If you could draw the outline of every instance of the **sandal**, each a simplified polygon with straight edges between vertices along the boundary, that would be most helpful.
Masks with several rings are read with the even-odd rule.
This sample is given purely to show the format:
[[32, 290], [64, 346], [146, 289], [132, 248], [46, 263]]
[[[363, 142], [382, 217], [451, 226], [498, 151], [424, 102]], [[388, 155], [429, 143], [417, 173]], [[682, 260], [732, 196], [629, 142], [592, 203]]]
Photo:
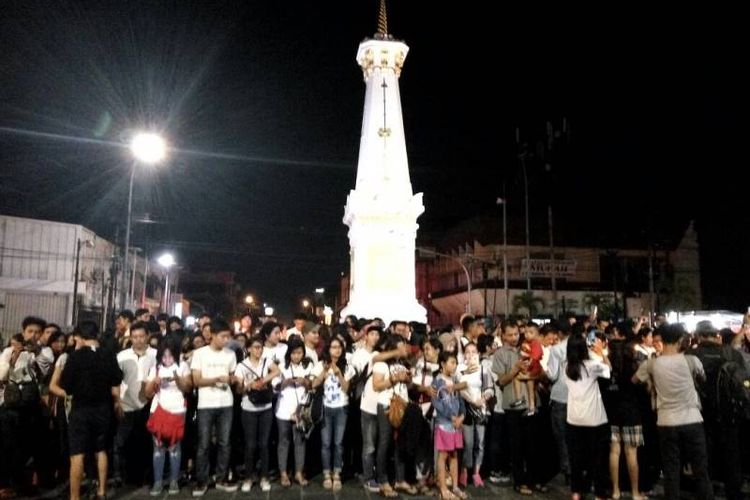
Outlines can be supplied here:
[[535, 485], [534, 486], [534, 490], [541, 493], [546, 493], [550, 490], [549, 489], [546, 485], [541, 484], [537, 484]]
[[439, 500], [457, 500], [457, 497], [446, 488], [446, 489], [440, 491], [439, 496]]
[[412, 496], [417, 494], [418, 490], [416, 487], [405, 482], [401, 482], [403, 483], [398, 483], [394, 485], [394, 490], [405, 493]]
[[421, 496], [426, 496], [430, 497], [434, 496], [434, 492], [432, 488], [426, 484], [422, 484], [418, 486], [418, 494]]
[[287, 474], [282, 474], [280, 478], [280, 484], [285, 487], [290, 487], [291, 485], [291, 481]]
[[526, 485], [522, 485], [514, 487], [514, 490], [518, 493], [525, 496], [529, 496], [533, 495], [533, 491]]
[[334, 474], [333, 478], [332, 487], [333, 491], [338, 491], [342, 489], [342, 484], [340, 476], [338, 474]]
[[327, 490], [331, 489], [333, 485], [330, 473], [324, 473], [323, 488]]
[[394, 498], [398, 497], [398, 493], [392, 489], [391, 485], [386, 483], [386, 484], [380, 486], [380, 491], [381, 495], [387, 498]]
[[295, 476], [295, 480], [299, 485], [303, 487], [308, 485], [309, 483], [304, 477], [302, 473], [297, 473]]

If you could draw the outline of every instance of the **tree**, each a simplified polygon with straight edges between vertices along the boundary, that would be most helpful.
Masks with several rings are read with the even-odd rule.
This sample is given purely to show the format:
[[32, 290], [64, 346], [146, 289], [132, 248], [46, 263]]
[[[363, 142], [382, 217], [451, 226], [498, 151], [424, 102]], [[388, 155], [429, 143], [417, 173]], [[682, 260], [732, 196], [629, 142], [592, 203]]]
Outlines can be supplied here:
[[532, 291], [526, 291], [518, 295], [513, 298], [513, 310], [515, 314], [522, 310], [526, 312], [529, 317], [532, 317], [545, 308], [545, 302], [543, 298], [535, 296]]

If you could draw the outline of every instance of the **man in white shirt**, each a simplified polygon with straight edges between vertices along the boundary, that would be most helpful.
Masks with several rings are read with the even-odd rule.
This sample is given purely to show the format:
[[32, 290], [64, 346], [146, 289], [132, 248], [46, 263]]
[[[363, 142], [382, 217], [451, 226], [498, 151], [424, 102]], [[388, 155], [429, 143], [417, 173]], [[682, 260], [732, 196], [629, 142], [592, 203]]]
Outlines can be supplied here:
[[196, 471], [197, 485], [192, 491], [193, 496], [203, 496], [207, 491], [209, 476], [209, 451], [212, 434], [216, 431], [217, 451], [216, 468], [215, 472], [217, 489], [229, 492], [237, 491], [237, 483], [229, 483], [227, 477], [230, 454], [230, 434], [232, 425], [234, 400], [231, 387], [235, 380], [233, 376], [236, 366], [236, 354], [225, 347], [231, 336], [231, 328], [225, 321], [216, 319], [211, 324], [211, 340], [210, 344], [194, 352], [191, 365], [194, 386], [198, 388], [197, 418], [198, 422], [198, 445]]
[[138, 451], [132, 455], [144, 458], [143, 462], [139, 461], [139, 473], [135, 479], [140, 480], [149, 462], [146, 458], [148, 454], [148, 443], [140, 439], [133, 444], [134, 437], [142, 435], [141, 430], [145, 427], [148, 415], [144, 410], [147, 400], [143, 394], [142, 387], [150, 370], [156, 365], [156, 350], [148, 346], [147, 324], [139, 321], [130, 325], [130, 337], [131, 347], [122, 351], [117, 354], [117, 362], [123, 375], [120, 391], [121, 396], [115, 409], [119, 421], [113, 449], [113, 464], [114, 480], [116, 484], [121, 484], [125, 479], [126, 466], [125, 451], [126, 443], [135, 446]]
[[288, 341], [292, 336], [297, 335], [302, 338], [305, 327], [307, 321], [307, 317], [305, 313], [296, 313], [293, 318], [294, 327], [287, 330], [286, 335]]
[[279, 342], [281, 330], [280, 327], [277, 323], [270, 321], [264, 323], [260, 330], [260, 334], [264, 341], [264, 346], [262, 355], [262, 359], [268, 359], [277, 365], [282, 365], [284, 362], [287, 349], [287, 344]]
[[305, 352], [305, 356], [311, 359], [315, 365], [317, 364], [319, 359], [318, 360], [317, 348], [320, 338], [318, 330], [315, 328], [311, 328], [304, 333]]
[[363, 483], [370, 492], [379, 492], [379, 486], [374, 475], [376, 442], [378, 434], [377, 421], [377, 394], [372, 387], [372, 379], [373, 357], [379, 352], [375, 351], [384, 330], [379, 326], [371, 325], [366, 329], [364, 346], [356, 351], [352, 359], [352, 364], [357, 374], [355, 384], [361, 388], [355, 387], [355, 398], [357, 392], [362, 391], [359, 407], [361, 419]]

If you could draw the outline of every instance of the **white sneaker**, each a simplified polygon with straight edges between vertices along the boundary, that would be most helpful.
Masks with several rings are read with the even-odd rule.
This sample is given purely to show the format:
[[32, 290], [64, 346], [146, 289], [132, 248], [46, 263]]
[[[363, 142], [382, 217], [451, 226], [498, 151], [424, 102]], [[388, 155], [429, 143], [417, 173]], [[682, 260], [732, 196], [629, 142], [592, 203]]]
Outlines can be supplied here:
[[241, 491], [246, 493], [251, 491], [253, 483], [252, 484], [252, 480], [247, 480], [243, 482], [241, 487]]
[[271, 489], [271, 484], [269, 480], [267, 479], [262, 479], [260, 483], [261, 491], [264, 492], [269, 492]]

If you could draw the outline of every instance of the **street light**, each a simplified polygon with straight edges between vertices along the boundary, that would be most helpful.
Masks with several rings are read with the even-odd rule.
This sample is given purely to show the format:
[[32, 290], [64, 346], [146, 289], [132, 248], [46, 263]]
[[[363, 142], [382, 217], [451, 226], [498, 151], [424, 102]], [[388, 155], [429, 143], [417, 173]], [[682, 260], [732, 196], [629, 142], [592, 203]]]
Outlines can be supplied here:
[[302, 304], [303, 308], [307, 309], [310, 305], [310, 301], [306, 299], [305, 298], [302, 302]]
[[164, 302], [164, 311], [170, 314], [169, 307], [170, 302], [169, 301], [169, 286], [170, 269], [175, 263], [173, 255], [169, 253], [165, 253], [160, 256], [157, 260], [158, 264], [163, 267], [166, 271], [165, 285]]
[[247, 295], [245, 298], [245, 303], [250, 306], [251, 305], [254, 303], [254, 297], [251, 295]]
[[503, 198], [497, 198], [497, 204], [502, 205], [502, 220], [503, 242], [503, 270], [505, 307], [505, 316], [507, 319], [509, 312], [509, 297], [508, 280], [507, 257], [507, 215], [506, 217], [507, 198], [505, 198], [505, 186], [503, 186]]
[[129, 270], [129, 263], [128, 258], [130, 247], [130, 241], [132, 210], [132, 200], [134, 180], [136, 164], [140, 162], [144, 164], [151, 165], [155, 164], [161, 161], [166, 157], [167, 149], [166, 141], [157, 134], [141, 132], [134, 135], [131, 140], [130, 145], [130, 149], [134, 159], [131, 169], [131, 173], [129, 182], [128, 207], [125, 240], [125, 254], [123, 268], [123, 283], [126, 288], [125, 294], [121, 295], [121, 309], [124, 309], [126, 302], [130, 308], [132, 299], [130, 291], [127, 287]]
[[265, 316], [270, 317], [272, 317], [274, 313], [274, 308], [269, 306], [267, 306], [264, 308], [264, 312]]
[[80, 255], [82, 246], [93, 248], [95, 247], [95, 243], [91, 240], [84, 240], [78, 239], [77, 242], [75, 266], [74, 276], [73, 299], [72, 322], [74, 326], [77, 324], [78, 316], [78, 296], [79, 269]]

